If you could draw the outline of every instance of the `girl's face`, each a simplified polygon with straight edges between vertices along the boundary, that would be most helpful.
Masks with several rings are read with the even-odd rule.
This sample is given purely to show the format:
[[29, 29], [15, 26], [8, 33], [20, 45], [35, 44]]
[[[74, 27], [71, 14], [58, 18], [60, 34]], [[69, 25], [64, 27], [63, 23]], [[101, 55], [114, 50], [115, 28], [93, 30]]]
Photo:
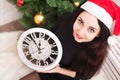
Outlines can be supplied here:
[[79, 15], [75, 21], [73, 25], [73, 35], [75, 40], [80, 43], [85, 42], [89, 42], [93, 40], [94, 38], [99, 36], [100, 30], [100, 26], [99, 26], [97, 18], [89, 13], [84, 11], [85, 12], [83, 12], [80, 14]]

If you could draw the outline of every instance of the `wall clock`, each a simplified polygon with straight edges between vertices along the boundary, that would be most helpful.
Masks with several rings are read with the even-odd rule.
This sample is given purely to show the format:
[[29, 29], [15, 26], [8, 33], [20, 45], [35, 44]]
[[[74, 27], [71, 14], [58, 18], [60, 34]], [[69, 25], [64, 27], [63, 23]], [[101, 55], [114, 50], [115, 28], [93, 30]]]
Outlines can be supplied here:
[[20, 37], [18, 41], [17, 47], [18, 53], [22, 61], [29, 67], [35, 70], [48, 70], [53, 68], [58, 64], [59, 64], [60, 61], [62, 56], [62, 46], [59, 40], [56, 36], [55, 34], [48, 30], [43, 28], [34, 28], [30, 29], [24, 32]]

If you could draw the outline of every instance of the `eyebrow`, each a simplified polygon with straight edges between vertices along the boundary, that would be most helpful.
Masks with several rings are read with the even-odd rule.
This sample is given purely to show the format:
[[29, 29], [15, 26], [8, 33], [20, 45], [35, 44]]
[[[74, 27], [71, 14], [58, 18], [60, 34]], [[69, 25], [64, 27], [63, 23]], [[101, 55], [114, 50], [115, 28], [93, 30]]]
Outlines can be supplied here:
[[[96, 30], [97, 32], [97, 28], [96, 28], [92, 26], [88, 26]], [[82, 20], [81, 16], [77, 17], [81, 19], [83, 23], [85, 23], [83, 19]]]

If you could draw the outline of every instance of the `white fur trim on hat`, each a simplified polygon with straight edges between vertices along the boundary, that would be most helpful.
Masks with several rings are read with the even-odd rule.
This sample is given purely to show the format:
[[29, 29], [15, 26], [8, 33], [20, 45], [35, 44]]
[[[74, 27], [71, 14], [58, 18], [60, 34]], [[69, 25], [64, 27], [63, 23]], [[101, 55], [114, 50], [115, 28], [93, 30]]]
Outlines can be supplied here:
[[111, 45], [115, 45], [117, 43], [116, 36], [114, 34], [113, 36], [109, 36], [107, 40], [108, 44]]
[[111, 29], [113, 20], [112, 18], [106, 10], [94, 3], [89, 1], [88, 1], [82, 5], [81, 8], [82, 8], [88, 12], [95, 16], [101, 21], [109, 28], [107, 29]]

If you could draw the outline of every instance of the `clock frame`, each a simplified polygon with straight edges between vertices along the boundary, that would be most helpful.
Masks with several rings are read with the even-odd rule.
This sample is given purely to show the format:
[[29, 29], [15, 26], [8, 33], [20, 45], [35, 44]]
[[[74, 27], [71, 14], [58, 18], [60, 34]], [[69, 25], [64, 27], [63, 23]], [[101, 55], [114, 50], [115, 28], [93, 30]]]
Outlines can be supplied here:
[[48, 30], [43, 28], [32, 28], [28, 30], [23, 33], [20, 37], [18, 41], [17, 47], [18, 53], [22, 61], [29, 67], [35, 70], [49, 70], [53, 68], [58, 64], [59, 64], [60, 61], [62, 57], [62, 46], [59, 40], [55, 34]]

